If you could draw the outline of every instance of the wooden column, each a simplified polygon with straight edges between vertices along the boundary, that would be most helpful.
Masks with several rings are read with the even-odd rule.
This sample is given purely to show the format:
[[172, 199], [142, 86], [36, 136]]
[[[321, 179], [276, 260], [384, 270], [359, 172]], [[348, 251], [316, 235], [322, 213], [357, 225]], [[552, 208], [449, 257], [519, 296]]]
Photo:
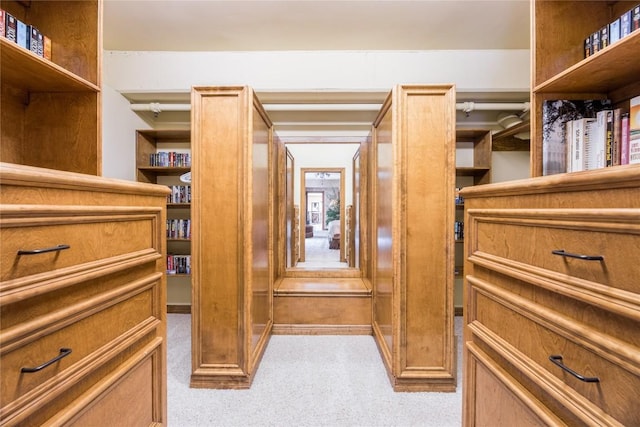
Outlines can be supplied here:
[[252, 90], [247, 87], [195, 87], [192, 92], [192, 267], [192, 367], [191, 386], [199, 388], [248, 388], [270, 335], [273, 316], [273, 195], [274, 167], [272, 148], [272, 124]]
[[454, 270], [453, 247], [455, 164], [455, 91], [453, 86], [398, 85], [392, 90], [374, 124], [370, 160], [372, 183], [371, 205], [372, 241], [372, 280], [374, 293], [373, 331], [395, 391], [456, 391], [456, 374], [453, 318], [453, 274]]

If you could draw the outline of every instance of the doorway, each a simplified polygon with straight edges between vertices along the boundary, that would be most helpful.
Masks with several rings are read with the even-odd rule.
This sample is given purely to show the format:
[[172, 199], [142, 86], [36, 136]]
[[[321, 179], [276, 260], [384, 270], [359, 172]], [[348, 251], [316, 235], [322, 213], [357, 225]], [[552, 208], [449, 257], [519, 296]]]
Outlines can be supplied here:
[[344, 225], [344, 210], [341, 201], [345, 193], [345, 184], [344, 180], [345, 168], [301, 168], [300, 181], [301, 196], [300, 217], [300, 224], [304, 224], [304, 233], [300, 233], [300, 258], [297, 268], [348, 268], [344, 254], [344, 242], [345, 238]]

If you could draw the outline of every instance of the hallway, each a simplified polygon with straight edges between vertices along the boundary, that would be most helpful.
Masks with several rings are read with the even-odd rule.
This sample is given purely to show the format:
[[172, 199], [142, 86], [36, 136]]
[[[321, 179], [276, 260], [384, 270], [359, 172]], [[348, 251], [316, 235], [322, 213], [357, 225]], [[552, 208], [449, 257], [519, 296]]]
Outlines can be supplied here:
[[460, 349], [461, 345], [462, 317], [454, 318], [458, 345], [458, 384], [455, 393], [397, 393], [392, 389], [373, 337], [368, 335], [339, 336], [335, 335], [272, 335], [251, 388], [246, 390], [191, 389], [189, 383], [191, 365], [190, 340], [190, 314], [168, 314], [168, 425], [182, 427], [234, 427], [257, 426], [299, 427], [396, 426], [451, 427], [461, 425], [461, 399], [462, 389]]

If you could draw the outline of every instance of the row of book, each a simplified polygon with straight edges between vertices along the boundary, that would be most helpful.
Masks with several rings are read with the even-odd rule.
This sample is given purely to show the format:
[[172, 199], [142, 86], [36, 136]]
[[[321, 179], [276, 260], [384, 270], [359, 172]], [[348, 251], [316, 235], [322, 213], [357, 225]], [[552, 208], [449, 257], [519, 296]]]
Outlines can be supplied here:
[[191, 167], [191, 158], [190, 153], [166, 152], [161, 151], [150, 155], [149, 160], [149, 166], [166, 167]]
[[166, 222], [166, 237], [169, 239], [191, 239], [191, 219], [167, 219]]
[[167, 255], [167, 274], [171, 275], [180, 274], [191, 274], [191, 255]]
[[171, 189], [171, 193], [167, 197], [167, 203], [170, 204], [191, 203], [191, 185], [172, 185], [168, 187]]
[[550, 100], [544, 102], [542, 114], [543, 130], [543, 175], [596, 169], [613, 166], [631, 164], [640, 164], [640, 95], [630, 99], [628, 112], [620, 108], [613, 108], [609, 100]]
[[51, 60], [52, 44], [50, 38], [40, 32], [35, 26], [27, 24], [0, 8], [0, 36], [16, 43], [20, 46], [32, 52], [37, 55], [46, 59]]
[[618, 17], [610, 23], [605, 25], [601, 28], [585, 38], [584, 43], [584, 54], [585, 58], [590, 56], [608, 46], [618, 41], [627, 36], [634, 31], [640, 29], [640, 4], [635, 6]]

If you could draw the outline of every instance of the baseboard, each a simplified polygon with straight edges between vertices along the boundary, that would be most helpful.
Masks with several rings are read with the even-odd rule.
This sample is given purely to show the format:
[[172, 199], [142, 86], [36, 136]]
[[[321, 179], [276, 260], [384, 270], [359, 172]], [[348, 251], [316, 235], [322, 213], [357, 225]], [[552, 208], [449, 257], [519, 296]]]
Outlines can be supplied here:
[[189, 305], [167, 305], [167, 313], [178, 314], [190, 314], [191, 312], [191, 306]]
[[324, 325], [278, 324], [274, 324], [272, 330], [272, 334], [277, 335], [372, 335], [372, 327], [369, 325]]

